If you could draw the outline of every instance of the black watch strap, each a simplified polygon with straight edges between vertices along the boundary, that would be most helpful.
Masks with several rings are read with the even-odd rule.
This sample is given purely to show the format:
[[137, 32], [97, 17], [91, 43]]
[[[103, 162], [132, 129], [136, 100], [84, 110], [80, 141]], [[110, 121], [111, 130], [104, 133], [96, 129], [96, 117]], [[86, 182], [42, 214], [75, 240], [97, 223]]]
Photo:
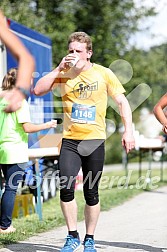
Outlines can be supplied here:
[[16, 87], [17, 91], [18, 89], [27, 99], [30, 95], [30, 91], [27, 89], [20, 87]]

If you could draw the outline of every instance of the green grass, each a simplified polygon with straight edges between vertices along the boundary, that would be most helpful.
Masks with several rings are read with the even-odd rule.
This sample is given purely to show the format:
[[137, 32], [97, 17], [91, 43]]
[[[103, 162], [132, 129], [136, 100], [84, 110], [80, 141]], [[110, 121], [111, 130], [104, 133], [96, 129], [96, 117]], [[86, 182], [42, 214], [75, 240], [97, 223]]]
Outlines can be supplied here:
[[[5, 235], [0, 235], [0, 247], [4, 247], [5, 245], [18, 242], [36, 234], [42, 232], [64, 225], [65, 223], [61, 210], [59, 202], [59, 191], [56, 198], [51, 199], [43, 204], [43, 220], [39, 222], [38, 216], [35, 214], [19, 219], [13, 219], [13, 224], [17, 229], [16, 233]], [[134, 171], [129, 174], [128, 180], [128, 185], [127, 185], [125, 176], [124, 171], [114, 171], [103, 175], [100, 186], [100, 196], [101, 210], [106, 211], [114, 207], [119, 205], [140, 193], [150, 189], [145, 183], [145, 179], [138, 181], [138, 171]], [[76, 198], [78, 205], [78, 220], [80, 221], [84, 219], [83, 211], [84, 205], [84, 201], [82, 191], [76, 191]], [[164, 170], [164, 182], [154, 183], [154, 186], [160, 187], [166, 184], [167, 180], [167, 172]], [[152, 170], [151, 176], [155, 178], [155, 176], [159, 177], [159, 170]], [[142, 176], [146, 177], [146, 171], [142, 171]], [[140, 186], [139, 190], [136, 186]]]

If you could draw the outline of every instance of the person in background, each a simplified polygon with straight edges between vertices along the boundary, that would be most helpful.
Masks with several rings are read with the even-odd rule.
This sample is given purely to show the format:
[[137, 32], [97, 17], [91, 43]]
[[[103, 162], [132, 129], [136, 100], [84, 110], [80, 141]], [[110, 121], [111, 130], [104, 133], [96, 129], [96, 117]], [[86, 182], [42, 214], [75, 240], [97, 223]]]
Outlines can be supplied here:
[[167, 118], [165, 109], [167, 105], [167, 93], [162, 96], [154, 107], [153, 112], [156, 118], [162, 125], [162, 130], [165, 134], [166, 136], [167, 134]]
[[[31, 133], [50, 128], [55, 128], [58, 123], [54, 120], [41, 124], [31, 124], [30, 118], [29, 105], [25, 99], [22, 101], [21, 108], [15, 112], [9, 113], [4, 113], [4, 108], [6, 105], [6, 101], [3, 97], [0, 100], [0, 163], [0, 167], [3, 173], [5, 180], [5, 190], [2, 196], [1, 203], [0, 229], [0, 234], [5, 234], [17, 231], [11, 224], [12, 220], [12, 215], [14, 204], [16, 194], [19, 182], [23, 179], [24, 172], [24, 168], [26, 168], [26, 164], [28, 161], [28, 134], [26, 133]], [[12, 67], [5, 76], [2, 83], [2, 90], [7, 91], [11, 91], [15, 88], [17, 77], [17, 69]]]
[[33, 73], [35, 66], [35, 62], [33, 57], [22, 43], [18, 37], [11, 32], [8, 28], [7, 23], [4, 16], [2, 12], [0, 10], [0, 39], [10, 51], [13, 55], [18, 61], [18, 73], [15, 87], [11, 90], [6, 90], [2, 92], [0, 92], [0, 97], [4, 97], [7, 102], [4, 108], [5, 113], [6, 112], [13, 112], [20, 108], [23, 100], [24, 99], [28, 96], [29, 96], [30, 85], [32, 77], [32, 73]]
[[69, 54], [64, 57], [60, 63], [54, 70], [43, 77], [37, 83], [33, 92], [37, 95], [42, 95], [50, 91], [54, 88], [60, 86], [64, 113], [64, 124], [63, 137], [59, 161], [60, 177], [60, 194], [61, 206], [66, 222], [68, 233], [64, 246], [60, 252], [72, 252], [77, 250], [81, 245], [79, 234], [77, 228], [77, 206], [74, 193], [75, 189], [75, 181], [81, 166], [83, 173], [83, 187], [85, 202], [85, 217], [86, 233], [84, 239], [84, 252], [96, 252], [94, 238], [94, 234], [100, 212], [100, 204], [99, 200], [98, 187], [102, 173], [104, 160], [104, 144], [106, 136], [105, 127], [105, 119], [107, 104], [107, 96], [111, 95], [118, 107], [124, 124], [125, 130], [122, 139], [122, 145], [126, 150], [127, 153], [134, 148], [135, 143], [134, 140], [132, 126], [132, 113], [128, 102], [124, 94], [125, 90], [115, 75], [110, 69], [91, 62], [92, 50], [92, 42], [90, 36], [84, 32], [75, 32], [70, 35], [68, 43]]

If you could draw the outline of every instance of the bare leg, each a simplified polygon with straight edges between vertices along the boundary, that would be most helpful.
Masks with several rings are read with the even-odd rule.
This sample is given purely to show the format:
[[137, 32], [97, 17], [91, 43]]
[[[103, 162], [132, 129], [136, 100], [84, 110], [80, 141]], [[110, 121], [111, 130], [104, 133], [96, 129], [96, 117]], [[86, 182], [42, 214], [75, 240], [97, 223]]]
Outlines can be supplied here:
[[86, 230], [86, 234], [93, 235], [94, 235], [94, 233], [97, 223], [100, 212], [100, 205], [99, 203], [93, 206], [85, 205], [85, 218]]
[[65, 218], [68, 230], [68, 231], [72, 231], [77, 230], [77, 205], [75, 199], [71, 200], [73, 201], [67, 202], [60, 201], [61, 205], [62, 211]]

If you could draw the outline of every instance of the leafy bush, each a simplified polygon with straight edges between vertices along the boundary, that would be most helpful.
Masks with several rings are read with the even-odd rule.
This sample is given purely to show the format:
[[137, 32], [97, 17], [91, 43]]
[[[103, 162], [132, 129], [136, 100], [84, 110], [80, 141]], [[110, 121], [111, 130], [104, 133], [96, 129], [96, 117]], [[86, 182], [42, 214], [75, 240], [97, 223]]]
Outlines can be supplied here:
[[120, 133], [115, 133], [109, 137], [106, 141], [105, 148], [105, 164], [110, 164], [121, 163], [122, 161], [122, 152], [121, 137]]

